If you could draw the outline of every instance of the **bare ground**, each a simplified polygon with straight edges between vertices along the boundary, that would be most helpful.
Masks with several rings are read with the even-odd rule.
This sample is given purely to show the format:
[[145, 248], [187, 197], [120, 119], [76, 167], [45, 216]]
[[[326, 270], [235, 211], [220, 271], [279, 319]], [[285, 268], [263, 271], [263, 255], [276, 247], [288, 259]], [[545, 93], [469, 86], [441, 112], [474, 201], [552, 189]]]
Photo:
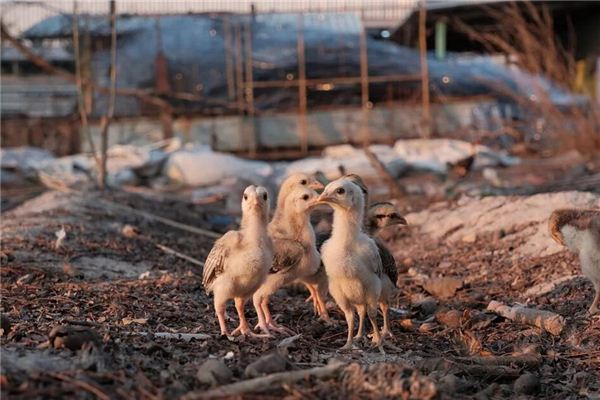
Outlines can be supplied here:
[[[176, 398], [190, 392], [210, 389], [195, 377], [200, 365], [208, 358], [222, 359], [233, 373], [233, 381], [243, 380], [245, 367], [273, 349], [283, 339], [220, 338], [210, 299], [201, 289], [201, 267], [162, 251], [157, 243], [203, 261], [214, 239], [187, 232], [98, 204], [99, 196], [194, 226], [220, 231], [236, 224], [225, 216], [215, 220], [215, 209], [171, 201], [159, 201], [124, 193], [77, 195], [49, 192], [2, 215], [2, 319], [11, 323], [10, 331], [2, 336], [2, 394], [14, 398]], [[495, 231], [481, 236], [473, 243], [430, 239], [413, 227], [388, 236], [401, 272], [391, 327], [395, 337], [382, 354], [365, 340], [352, 352], [338, 353], [345, 340], [346, 324], [333, 302], [328, 303], [335, 323], [328, 325], [316, 320], [301, 289], [289, 288], [278, 293], [271, 304], [277, 321], [303, 335], [289, 347], [289, 369], [306, 369], [322, 365], [335, 358], [349, 364], [340, 372], [324, 379], [305, 379], [292, 384], [260, 387], [244, 396], [251, 398], [509, 398], [529, 395], [546, 398], [590, 398], [600, 394], [600, 320], [585, 314], [594, 293], [591, 283], [578, 276], [539, 296], [526, 296], [527, 289], [563, 276], [580, 274], [577, 258], [566, 251], [542, 258], [516, 258], [511, 255], [518, 242]], [[534, 327], [504, 319], [485, 310], [490, 300], [519, 303], [562, 314], [568, 323], [558, 337]], [[44, 348], [53, 327], [64, 324], [98, 333], [96, 344], [79, 350]], [[459, 278], [463, 287], [446, 299], [432, 297], [415, 279], [414, 271], [430, 277], [441, 276]], [[536, 361], [527, 363], [515, 361], [499, 367], [480, 361], [479, 357], [533, 354]], [[152, 332], [206, 333], [211, 338], [187, 341], [153, 337]], [[532, 387], [524, 391], [515, 381], [528, 372], [534, 375]], [[64, 227], [67, 236], [57, 249], [55, 232]], [[251, 322], [257, 320], [249, 305], [246, 310]], [[228, 314], [235, 315], [232, 305]]]

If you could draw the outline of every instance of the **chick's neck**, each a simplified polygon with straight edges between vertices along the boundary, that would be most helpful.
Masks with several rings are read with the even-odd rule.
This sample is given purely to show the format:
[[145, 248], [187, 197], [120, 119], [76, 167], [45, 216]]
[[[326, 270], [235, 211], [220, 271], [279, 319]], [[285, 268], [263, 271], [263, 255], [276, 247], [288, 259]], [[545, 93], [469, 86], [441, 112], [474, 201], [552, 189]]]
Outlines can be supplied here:
[[334, 215], [331, 240], [347, 243], [352, 242], [359, 234], [362, 230], [363, 222], [363, 214], [362, 209], [356, 210], [347, 210], [339, 208], [334, 208]]
[[260, 241], [267, 236], [267, 222], [265, 217], [261, 211], [256, 210], [256, 211], [244, 213], [242, 217], [241, 226], [242, 230], [247, 233], [247, 237], [249, 241], [254, 243]]

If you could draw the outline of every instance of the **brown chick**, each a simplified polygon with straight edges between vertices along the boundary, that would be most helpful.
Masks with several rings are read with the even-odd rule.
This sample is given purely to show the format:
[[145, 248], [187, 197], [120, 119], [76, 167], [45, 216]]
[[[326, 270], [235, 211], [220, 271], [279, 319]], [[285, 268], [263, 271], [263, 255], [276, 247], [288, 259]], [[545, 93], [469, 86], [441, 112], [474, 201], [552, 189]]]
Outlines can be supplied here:
[[286, 195], [284, 205], [286, 211], [278, 214], [278, 218], [273, 220], [269, 225], [269, 235], [273, 243], [274, 257], [273, 263], [265, 281], [253, 295], [253, 303], [259, 317], [258, 325], [264, 333], [269, 334], [269, 328], [282, 333], [294, 333], [288, 329], [278, 325], [272, 318], [268, 305], [269, 299], [277, 290], [294, 282], [301, 282], [307, 277], [314, 275], [319, 270], [320, 258], [315, 245], [315, 235], [310, 220], [310, 207], [317, 196], [315, 191], [307, 187], [299, 186]]
[[396, 289], [396, 285], [398, 277], [396, 262], [392, 254], [383, 242], [377, 238], [378, 234], [383, 230], [391, 226], [400, 225], [407, 225], [406, 219], [399, 214], [393, 204], [388, 202], [373, 203], [369, 208], [366, 223], [366, 231], [376, 242], [382, 262], [383, 271], [382, 282], [382, 293], [379, 306], [383, 315], [383, 323], [382, 336], [394, 337], [389, 327], [389, 303]]
[[[329, 204], [334, 210], [334, 219], [331, 237], [323, 244], [321, 254], [328, 280], [329, 290], [333, 298], [344, 313], [348, 326], [348, 334], [346, 343], [342, 349], [352, 348], [353, 339], [362, 337], [364, 328], [364, 318], [367, 314], [373, 328], [373, 342], [380, 347], [383, 342], [377, 327], [376, 316], [378, 303], [381, 295], [381, 283], [382, 267], [376, 243], [366, 234], [362, 231], [364, 212], [364, 196], [360, 187], [347, 178], [341, 178], [328, 184], [315, 204]], [[357, 335], [353, 338], [354, 322], [354, 309], [359, 313], [359, 325]]]
[[[294, 173], [287, 177], [283, 182], [280, 188], [277, 200], [277, 206], [271, 223], [275, 225], [280, 224], [276, 221], [282, 221], [282, 216], [285, 210], [285, 199], [291, 191], [299, 187], [307, 187], [314, 190], [322, 190], [324, 186], [319, 179], [324, 179], [324, 175], [318, 173], [311, 175], [303, 173]], [[315, 309], [321, 304], [320, 310], [319, 315], [326, 321], [330, 320], [326, 309], [324, 300], [327, 293], [327, 288], [326, 277], [324, 273], [318, 275], [305, 277], [303, 282], [310, 294], [309, 300], [312, 299]]]
[[549, 219], [549, 230], [553, 239], [560, 244], [567, 247], [572, 251], [578, 253], [581, 265], [582, 272], [584, 276], [591, 280], [595, 290], [595, 296], [589, 309], [589, 313], [593, 315], [599, 312], [600, 292], [600, 210], [559, 209], [553, 212]]
[[273, 258], [272, 244], [267, 232], [267, 227], [269, 212], [269, 202], [267, 190], [263, 187], [251, 185], [244, 190], [242, 202], [242, 218], [240, 230], [228, 232], [216, 241], [205, 262], [203, 273], [203, 285], [207, 293], [213, 292], [214, 298], [214, 306], [220, 325], [221, 335], [228, 335], [225, 319], [225, 309], [227, 300], [233, 299], [240, 321], [239, 326], [231, 334], [239, 333], [243, 335], [258, 336], [249, 327], [244, 314], [245, 303], [263, 283], [272, 264]]

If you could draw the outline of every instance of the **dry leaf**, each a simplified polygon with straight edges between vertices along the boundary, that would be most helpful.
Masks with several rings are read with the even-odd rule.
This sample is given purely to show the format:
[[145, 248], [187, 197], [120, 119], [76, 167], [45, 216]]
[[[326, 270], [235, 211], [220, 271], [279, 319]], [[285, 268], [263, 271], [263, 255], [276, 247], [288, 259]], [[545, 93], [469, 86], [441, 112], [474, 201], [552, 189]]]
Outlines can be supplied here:
[[126, 317], [122, 319], [123, 326], [124, 325], [129, 325], [133, 323], [140, 324], [146, 324], [148, 320], [148, 318], [132, 318]]

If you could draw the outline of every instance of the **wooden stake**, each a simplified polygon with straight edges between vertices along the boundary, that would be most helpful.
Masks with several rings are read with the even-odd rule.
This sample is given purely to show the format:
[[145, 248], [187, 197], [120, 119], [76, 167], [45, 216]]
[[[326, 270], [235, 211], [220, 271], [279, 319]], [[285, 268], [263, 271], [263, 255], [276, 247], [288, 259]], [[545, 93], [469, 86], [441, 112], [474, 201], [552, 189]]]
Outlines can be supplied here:
[[370, 144], [370, 133], [368, 125], [368, 113], [371, 106], [369, 99], [369, 86], [368, 63], [368, 59], [365, 29], [363, 25], [360, 35], [360, 70], [361, 92], [362, 116], [362, 124], [363, 144], [365, 148]]
[[89, 129], [87, 112], [85, 104], [82, 76], [82, 70], [80, 49], [79, 32], [78, 7], [77, 1], [73, 1], [73, 42], [75, 63], [76, 83], [78, 90], [78, 94], [77, 98], [78, 102], [78, 109], [80, 117], [82, 134], [86, 137], [90, 150], [95, 160], [98, 171], [100, 168], [100, 160], [96, 152], [94, 143]]
[[307, 96], [306, 73], [306, 68], [305, 51], [303, 14], [301, 12], [298, 16], [297, 50], [298, 66], [298, 85], [299, 107], [299, 126], [300, 149], [302, 154], [306, 155], [308, 152], [307, 118]]
[[116, 5], [115, 0], [110, 0], [110, 17], [111, 39], [111, 55], [110, 78], [110, 90], [108, 102], [108, 107], [106, 116], [102, 118], [101, 129], [101, 166], [98, 178], [98, 185], [101, 189], [105, 189], [106, 181], [107, 156], [108, 142], [108, 130], [111, 120], [114, 115], [114, 111], [116, 96], [116, 76], [117, 72], [116, 57], [117, 52], [116, 45], [117, 38], [116, 31]]
[[426, 28], [426, 9], [425, 0], [420, 1], [419, 18], [419, 42], [420, 58], [421, 74], [422, 106], [421, 129], [422, 138], [431, 138], [430, 117], [429, 81], [427, 57]]

